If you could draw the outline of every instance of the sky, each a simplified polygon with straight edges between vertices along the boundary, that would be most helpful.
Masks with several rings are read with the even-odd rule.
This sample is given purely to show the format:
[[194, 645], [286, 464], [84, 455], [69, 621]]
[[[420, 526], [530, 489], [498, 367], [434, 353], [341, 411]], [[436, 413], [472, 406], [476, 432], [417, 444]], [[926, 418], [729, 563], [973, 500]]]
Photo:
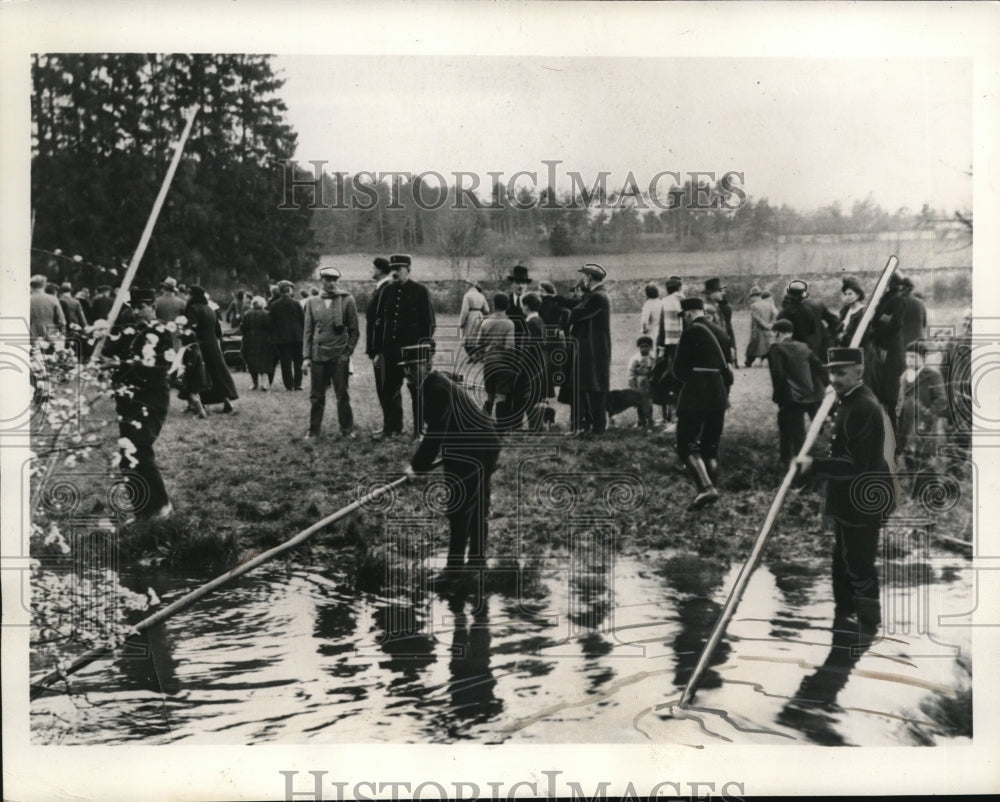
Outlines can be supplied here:
[[[578, 171], [589, 188], [600, 171], [609, 171], [608, 187], [620, 187], [630, 170], [644, 190], [658, 172], [744, 172], [743, 187], [750, 197], [809, 211], [836, 201], [848, 212], [852, 203], [870, 196], [888, 212], [904, 206], [917, 210], [926, 202], [947, 212], [972, 208], [972, 63], [964, 59], [602, 58], [455, 56], [282, 56], [275, 57], [290, 121], [298, 134], [298, 160], [328, 160], [327, 171], [438, 171], [450, 179], [453, 171], [474, 171], [488, 187], [488, 171], [503, 171], [505, 180], [518, 170], [537, 171], [544, 187], [545, 160], [560, 160], [557, 172], [560, 189], [571, 186], [566, 171]], [[668, 188], [673, 179], [664, 176], [660, 188]]]

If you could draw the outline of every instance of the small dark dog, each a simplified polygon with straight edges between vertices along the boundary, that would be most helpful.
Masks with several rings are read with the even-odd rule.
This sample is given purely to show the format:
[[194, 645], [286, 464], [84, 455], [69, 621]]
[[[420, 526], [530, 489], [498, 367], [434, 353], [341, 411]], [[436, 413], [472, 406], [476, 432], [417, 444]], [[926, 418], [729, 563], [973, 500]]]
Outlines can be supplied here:
[[614, 425], [614, 417], [619, 414], [631, 408], [636, 407], [639, 425], [652, 425], [652, 408], [649, 399], [637, 390], [632, 389], [610, 390], [606, 398], [606, 411], [610, 425]]
[[551, 431], [555, 424], [555, 419], [556, 413], [555, 409], [547, 404], [539, 404], [532, 409], [528, 416], [528, 423], [532, 431]]

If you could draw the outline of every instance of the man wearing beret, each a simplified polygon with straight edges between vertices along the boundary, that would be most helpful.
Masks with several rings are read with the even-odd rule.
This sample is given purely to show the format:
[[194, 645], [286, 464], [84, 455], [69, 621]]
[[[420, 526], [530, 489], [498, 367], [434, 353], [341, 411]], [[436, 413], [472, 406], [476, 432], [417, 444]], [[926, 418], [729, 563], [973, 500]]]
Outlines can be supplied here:
[[294, 286], [291, 281], [283, 280], [278, 282], [279, 295], [271, 304], [269, 308], [273, 326], [272, 335], [277, 358], [280, 362], [283, 385], [287, 391], [301, 391], [303, 378], [303, 352], [302, 345], [304, 332], [305, 314], [304, 307], [295, 300], [292, 294]]
[[694, 511], [717, 501], [719, 495], [715, 486], [720, 468], [719, 449], [733, 376], [725, 352], [714, 327], [706, 320], [702, 297], [684, 298], [681, 303], [684, 325], [672, 367], [673, 376], [682, 384], [677, 404], [676, 449], [681, 460], [690, 471], [698, 490], [688, 509]]
[[896, 504], [896, 479], [890, 467], [894, 462], [895, 443], [892, 428], [885, 410], [873, 393], [863, 382], [863, 351], [855, 348], [831, 348], [826, 366], [830, 373], [830, 380], [839, 398], [829, 454], [826, 458], [799, 457], [796, 461], [802, 474], [809, 471], [827, 481], [824, 515], [833, 523], [832, 577], [836, 619], [856, 618], [863, 630], [874, 631], [880, 623], [879, 583], [875, 564], [880, 526]]
[[382, 410], [383, 420], [382, 430], [376, 433], [376, 437], [386, 438], [395, 436], [402, 433], [402, 411], [401, 400], [398, 393], [391, 399], [386, 393], [386, 380], [389, 373], [389, 366], [384, 355], [384, 313], [386, 292], [392, 280], [389, 260], [383, 257], [378, 257], [373, 260], [372, 280], [377, 284], [370, 297], [366, 312], [366, 354], [372, 361], [377, 396]]
[[585, 293], [580, 303], [571, 311], [569, 324], [572, 336], [576, 339], [578, 350], [578, 364], [575, 376], [575, 390], [580, 394], [594, 435], [604, 434], [607, 425], [606, 398], [610, 387], [611, 341], [610, 323], [611, 309], [610, 299], [603, 284], [607, 272], [600, 264], [588, 263], [577, 271], [582, 273]]
[[343, 438], [353, 438], [353, 417], [348, 388], [351, 357], [360, 335], [355, 299], [336, 285], [341, 273], [337, 268], [327, 267], [319, 270], [324, 289], [319, 297], [311, 297], [305, 309], [304, 322], [303, 359], [310, 364], [311, 386], [310, 396], [311, 406], [308, 440], [319, 436], [324, 412], [327, 386], [332, 383], [336, 397], [339, 427]]
[[155, 317], [155, 294], [152, 289], [131, 289], [129, 307], [123, 308], [105, 343], [102, 355], [116, 362], [112, 378], [119, 429], [120, 468], [125, 480], [136, 517], [142, 519], [167, 518], [174, 512], [156, 462], [153, 447], [166, 420], [170, 401], [168, 374], [170, 363], [168, 356], [173, 344], [171, 333]]
[[[402, 348], [432, 340], [436, 326], [435, 315], [430, 294], [426, 287], [410, 279], [412, 261], [410, 255], [391, 255], [389, 265], [393, 280], [384, 290], [382, 336], [383, 357], [386, 362], [386, 375], [383, 390], [390, 406], [391, 420], [388, 431], [401, 433], [404, 428], [400, 395], [404, 378], [401, 366]], [[422, 424], [417, 404], [418, 394], [411, 384], [410, 389], [412, 403], [414, 434], [419, 437]]]
[[493, 423], [472, 397], [445, 375], [432, 369], [432, 346], [428, 343], [402, 347], [401, 367], [405, 372], [407, 382], [419, 400], [418, 405], [423, 417], [425, 432], [406, 472], [411, 477], [428, 472], [440, 453], [446, 480], [454, 491], [449, 496], [447, 514], [450, 530], [449, 548], [445, 571], [436, 580], [441, 585], [458, 579], [462, 570], [482, 571], [487, 566], [488, 542], [487, 524], [492, 477], [502, 445]]

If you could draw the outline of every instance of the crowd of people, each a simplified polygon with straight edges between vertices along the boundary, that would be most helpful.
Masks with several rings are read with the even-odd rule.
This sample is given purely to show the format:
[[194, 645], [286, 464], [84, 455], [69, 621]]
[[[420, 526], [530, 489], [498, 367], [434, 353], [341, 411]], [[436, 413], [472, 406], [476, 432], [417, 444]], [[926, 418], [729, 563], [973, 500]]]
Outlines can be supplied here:
[[[487, 299], [478, 283], [469, 282], [458, 320], [462, 347], [434, 371], [436, 319], [431, 292], [411, 277], [412, 257], [399, 254], [372, 261], [372, 290], [365, 311], [364, 352], [370, 361], [382, 419], [377, 439], [404, 435], [403, 383], [408, 385], [413, 436], [422, 440], [410, 468], [414, 474], [426, 472], [440, 453], [469, 487], [465, 507], [453, 511], [451, 570], [463, 567], [458, 554], [471, 544], [474, 566], [485, 557], [489, 482], [504, 435], [552, 430], [558, 402], [569, 406], [567, 436], [600, 437], [607, 431], [609, 416], [634, 405], [641, 427], [675, 433], [675, 450], [697, 488], [688, 508], [694, 512], [718, 500], [722, 436], [739, 357], [725, 285], [717, 277], [706, 280], [702, 292], [686, 295], [681, 277], [668, 277], [663, 296], [655, 283], [646, 287], [635, 353], [628, 363], [627, 390], [611, 390], [611, 304], [601, 264], [584, 264], [570, 295], [560, 295], [551, 281], [540, 281], [535, 292], [529, 268], [518, 263], [508, 273], [509, 290]], [[910, 279], [895, 273], [871, 315], [864, 338], [855, 336], [866, 311], [864, 288], [853, 276], [843, 278], [839, 313], [811, 297], [805, 280], [790, 280], [777, 307], [768, 292], [755, 285], [749, 291], [750, 337], [743, 355], [744, 367], [767, 363], [777, 412], [781, 461], [822, 474], [836, 490], [827, 500], [831, 510], [844, 506], [845, 480], [895, 469], [901, 456], [908, 471], [933, 474], [937, 436], [950, 428], [956, 398], [968, 400], [969, 391], [954, 386], [968, 380], [969, 328], [938, 348], [928, 348], [926, 307]], [[186, 288], [167, 277], [159, 290], [132, 289], [129, 305], [111, 328], [107, 355], [118, 357], [117, 384], [127, 389], [118, 405], [124, 456], [144, 490], [137, 513], [150, 517], [169, 515], [171, 509], [151, 448], [164, 421], [171, 383], [192, 413], [204, 418], [210, 405], [232, 415], [238, 394], [223, 353], [222, 321], [241, 336], [241, 355], [256, 392], [272, 390], [278, 366], [285, 391], [301, 391], [305, 374], [310, 378], [310, 412], [306, 440], [322, 436], [327, 390], [333, 385], [340, 438], [356, 438], [349, 386], [354, 354], [363, 337], [355, 297], [338, 285], [342, 273], [333, 266], [318, 271], [322, 287], [299, 290], [288, 280], [271, 285], [268, 298], [239, 290], [224, 312], [198, 285]], [[109, 286], [77, 290], [65, 283], [53, 294], [42, 276], [31, 279], [31, 334], [35, 340], [51, 339], [53, 333], [79, 338], [82, 356], [91, 346], [81, 332], [108, 316], [114, 303]], [[832, 454], [820, 461], [796, 460], [805, 440], [806, 420], [815, 416], [831, 382], [839, 397]], [[855, 561], [859, 541], [870, 551], [872, 516], [858, 522], [845, 513], [838, 528], [838, 547], [852, 559], [834, 570], [837, 576], [871, 576], [868, 556]]]

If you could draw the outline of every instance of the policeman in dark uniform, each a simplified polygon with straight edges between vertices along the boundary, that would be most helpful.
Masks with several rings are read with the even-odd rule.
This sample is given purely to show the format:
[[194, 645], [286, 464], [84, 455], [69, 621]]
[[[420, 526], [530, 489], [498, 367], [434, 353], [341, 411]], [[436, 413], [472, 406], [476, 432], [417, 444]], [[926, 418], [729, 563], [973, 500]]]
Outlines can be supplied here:
[[167, 352], [173, 347], [172, 334], [155, 317], [155, 292], [151, 289], [131, 289], [129, 305], [119, 316], [105, 343], [103, 355], [115, 361], [112, 382], [119, 421], [120, 469], [125, 479], [136, 517], [141, 519], [168, 518], [173, 511], [162, 477], [156, 463], [153, 446], [166, 420], [170, 401]]
[[427, 343], [403, 347], [400, 367], [404, 370], [407, 382], [417, 397], [426, 431], [406, 472], [412, 477], [429, 471], [438, 455], [442, 456], [444, 473], [453, 488], [447, 513], [450, 529], [449, 549], [445, 571], [436, 579], [440, 583], [452, 582], [463, 568], [483, 570], [487, 563], [487, 520], [489, 509], [491, 478], [501, 450], [501, 442], [493, 423], [472, 397], [445, 375], [432, 369], [432, 347]]
[[[386, 364], [383, 392], [391, 411], [391, 419], [387, 424], [387, 432], [401, 433], [403, 429], [402, 409], [400, 395], [404, 378], [401, 363], [402, 349], [432, 339], [435, 329], [435, 315], [430, 294], [426, 287], [410, 279], [411, 261], [410, 255], [392, 255], [389, 260], [393, 281], [384, 288], [382, 338], [382, 354]], [[414, 434], [419, 436], [421, 429], [421, 421], [417, 403], [418, 394], [411, 384]]]
[[895, 442], [888, 415], [874, 394], [863, 382], [863, 350], [854, 348], [831, 348], [826, 366], [839, 400], [828, 458], [800, 457], [796, 460], [802, 473], [812, 470], [813, 474], [827, 480], [824, 516], [832, 521], [835, 538], [832, 557], [832, 576], [836, 618], [843, 619], [856, 616], [863, 629], [873, 631], [880, 623], [879, 585], [875, 562], [878, 546], [879, 530], [883, 520], [895, 507], [897, 495], [896, 479], [890, 468], [894, 463]]
[[376, 282], [376, 286], [369, 300], [366, 312], [366, 354], [372, 361], [377, 396], [383, 413], [383, 428], [375, 437], [392, 437], [402, 432], [402, 415], [401, 400], [397, 392], [392, 398], [386, 395], [385, 389], [386, 377], [389, 372], [389, 366], [384, 356], [384, 339], [385, 297], [392, 280], [389, 260], [379, 257], [373, 260], [372, 280]]
[[683, 298], [681, 305], [685, 326], [678, 344], [672, 367], [673, 376], [683, 385], [677, 403], [676, 447], [679, 457], [692, 474], [699, 491], [687, 509], [697, 510], [718, 500], [719, 495], [715, 485], [719, 470], [719, 448], [733, 375], [728, 365], [726, 353], [705, 317], [703, 300], [699, 297]]

